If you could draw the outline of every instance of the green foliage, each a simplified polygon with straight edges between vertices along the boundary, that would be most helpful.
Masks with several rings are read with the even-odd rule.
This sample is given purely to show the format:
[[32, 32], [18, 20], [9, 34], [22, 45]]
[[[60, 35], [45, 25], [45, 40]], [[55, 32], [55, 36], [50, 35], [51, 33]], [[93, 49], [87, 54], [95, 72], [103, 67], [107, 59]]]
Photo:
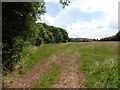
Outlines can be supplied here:
[[95, 41], [95, 39], [83, 38], [69, 38], [69, 42], [88, 42]]
[[2, 4], [3, 18], [2, 22], [3, 32], [2, 36], [3, 40], [3, 55], [2, 53], [3, 61], [2, 59], [3, 66], [3, 70], [8, 70], [12, 71], [14, 68], [14, 64], [15, 64], [20, 61], [21, 56], [22, 58], [22, 53], [21, 53], [23, 49], [26, 45], [25, 42], [29, 42], [29, 44], [36, 45], [36, 46], [40, 46], [41, 44], [48, 43], [55, 43], [66, 42], [68, 38], [68, 36], [67, 32], [63, 29], [56, 27], [46, 25], [48, 24], [42, 23], [36, 23], [36, 20], [40, 18], [40, 15], [45, 13], [46, 11], [45, 5], [44, 1], [40, 1], [42, 2], [14, 2], [16, 3], [10, 2], [11, 3], [3, 2]]
[[39, 38], [43, 38], [45, 43], [57, 43], [66, 42], [68, 39], [68, 33], [67, 33], [65, 29], [64, 31], [64, 29], [52, 26], [48, 26], [47, 24], [43, 23], [38, 23], [37, 22], [40, 33], [37, 34], [39, 34]]
[[117, 41], [120, 41], [120, 30], [116, 35], [115, 37]]
[[[45, 11], [45, 9], [44, 2], [39, 2], [41, 3], [35, 2], [3, 2], [2, 5], [2, 16], [3, 14], [2, 21], [2, 27], [3, 31], [2, 34], [3, 52], [2, 57], [3, 70], [8, 70], [12, 71], [14, 67], [15, 62], [19, 61], [19, 60], [21, 56], [20, 52], [21, 52], [24, 45], [24, 42], [30, 42], [32, 37], [32, 41], [33, 40], [37, 37], [36, 34], [33, 33], [36, 32], [37, 32], [36, 25], [35, 20], [36, 22], [36, 17], [38, 17], [38, 13], [40, 15], [44, 13]], [[35, 35], [36, 37], [34, 37]]]
[[120, 41], [120, 31], [117, 31], [119, 32], [115, 35], [108, 37], [100, 39], [100, 41]]

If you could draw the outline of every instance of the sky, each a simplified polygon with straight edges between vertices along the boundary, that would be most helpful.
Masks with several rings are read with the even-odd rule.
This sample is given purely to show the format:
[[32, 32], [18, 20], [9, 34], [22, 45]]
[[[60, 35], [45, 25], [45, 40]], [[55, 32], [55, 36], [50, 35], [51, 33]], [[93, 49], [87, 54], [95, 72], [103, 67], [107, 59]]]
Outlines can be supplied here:
[[43, 22], [53, 26], [64, 28], [68, 33], [69, 37], [74, 38], [93, 38], [98, 39], [106, 37], [113, 35], [115, 35], [118, 31], [118, 3], [120, 0], [71, 0], [71, 2], [67, 8], [66, 6], [63, 10], [61, 3], [60, 5], [59, 0], [45, 0], [46, 4], [45, 3], [47, 12], [43, 15], [41, 17], [41, 21], [39, 22]]

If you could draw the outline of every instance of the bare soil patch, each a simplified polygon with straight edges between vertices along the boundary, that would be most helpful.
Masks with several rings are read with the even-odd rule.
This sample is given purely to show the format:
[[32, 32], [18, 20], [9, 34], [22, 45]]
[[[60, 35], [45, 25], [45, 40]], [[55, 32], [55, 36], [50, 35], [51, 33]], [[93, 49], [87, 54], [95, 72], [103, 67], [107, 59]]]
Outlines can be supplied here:
[[85, 87], [83, 88], [87, 87], [85, 85], [85, 76], [83, 72], [81, 71], [80, 70], [80, 62], [81, 64], [80, 59], [80, 55], [78, 54], [73, 54], [75, 55], [67, 56], [67, 57], [64, 55], [57, 56], [57, 60], [56, 61], [58, 64], [60, 68], [60, 75], [59, 80], [54, 83], [55, 84], [50, 87], [51, 88], [76, 88]]

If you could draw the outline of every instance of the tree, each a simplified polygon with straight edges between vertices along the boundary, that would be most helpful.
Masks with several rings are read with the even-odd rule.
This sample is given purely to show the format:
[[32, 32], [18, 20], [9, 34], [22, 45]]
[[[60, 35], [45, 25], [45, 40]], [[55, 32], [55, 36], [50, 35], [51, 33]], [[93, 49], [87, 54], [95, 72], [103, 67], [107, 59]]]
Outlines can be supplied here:
[[120, 41], [120, 32], [119, 30], [115, 37], [117, 41]]
[[[44, 23], [45, 24], [36, 24], [36, 20], [41, 17], [39, 16], [43, 14], [46, 12], [45, 3], [43, 0], [40, 2], [3, 2], [2, 5], [2, 15], [3, 13], [2, 22], [2, 30], [3, 28], [2, 36], [3, 46], [2, 59], [3, 70], [5, 71], [9, 70], [12, 71], [14, 67], [13, 67], [20, 59], [22, 55], [21, 53], [26, 44], [25, 43], [25, 42], [29, 42], [31, 44], [39, 46], [40, 44], [45, 42], [46, 43], [52, 43], [56, 42], [58, 43], [68, 39], [68, 35], [65, 31], [58, 28], [57, 27], [49, 26], [48, 25]], [[69, 0], [61, 0], [61, 4], [64, 6], [67, 5], [68, 1]], [[65, 3], [66, 1], [66, 5]]]
[[[41, 33], [42, 35], [45, 36], [46, 33], [47, 38], [46, 37], [43, 37], [43, 38], [46, 38], [45, 40], [46, 43], [51, 43], [52, 42], [53, 43], [53, 42], [60, 43], [60, 42], [65, 42], [68, 41], [68, 33], [66, 32], [66, 30], [63, 29], [58, 27], [59, 27], [49, 26], [46, 24], [44, 22], [43, 24], [41, 23], [46, 30], [44, 30], [44, 33], [43, 32]], [[49, 37], [49, 40], [48, 40]], [[40, 24], [40, 23], [39, 23]], [[48, 35], [48, 36], [47, 35]], [[46, 42], [47, 41], [47, 42]]]
[[120, 41], [120, 31], [117, 31], [119, 32], [115, 35], [108, 37], [106, 37], [99, 40], [101, 41]]
[[44, 14], [46, 10], [45, 9], [44, 2], [39, 2], [41, 3], [35, 2], [3, 2], [2, 5], [2, 15], [3, 13], [2, 22], [2, 27], [3, 31], [2, 33], [3, 53], [2, 55], [3, 59], [2, 61], [3, 65], [3, 69], [6, 70], [13, 70], [13, 66], [20, 58], [21, 57], [20, 53], [22, 50], [23, 45], [24, 47], [24, 42], [27, 41], [29, 41], [30, 38], [34, 38], [34, 31], [37, 30], [36, 27], [36, 22], [35, 24], [36, 18], [37, 18], [42, 14]]
[[59, 28], [63, 36], [63, 41], [61, 42], [67, 42], [69, 37], [68, 38], [68, 33], [66, 32], [67, 31], [61, 28]]

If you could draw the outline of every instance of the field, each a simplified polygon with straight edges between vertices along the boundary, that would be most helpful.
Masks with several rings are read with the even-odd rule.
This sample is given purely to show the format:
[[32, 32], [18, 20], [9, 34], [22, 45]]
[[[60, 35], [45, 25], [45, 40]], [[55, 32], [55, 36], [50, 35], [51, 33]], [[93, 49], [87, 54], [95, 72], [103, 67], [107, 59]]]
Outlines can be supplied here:
[[[69, 43], [51, 44], [47, 44], [36, 47], [34, 46], [30, 46], [26, 48], [24, 48], [24, 56], [21, 60], [23, 61], [16, 66], [16, 70], [11, 74], [9, 74], [5, 77], [4, 78], [3, 82], [5, 83], [5, 87], [20, 87], [41, 88], [70, 88], [72, 87], [77, 88], [75, 87], [84, 88], [117, 88], [118, 86], [118, 42], [82, 42], [78, 43], [74, 42], [75, 43]], [[17, 68], [21, 66], [21, 69]]]

